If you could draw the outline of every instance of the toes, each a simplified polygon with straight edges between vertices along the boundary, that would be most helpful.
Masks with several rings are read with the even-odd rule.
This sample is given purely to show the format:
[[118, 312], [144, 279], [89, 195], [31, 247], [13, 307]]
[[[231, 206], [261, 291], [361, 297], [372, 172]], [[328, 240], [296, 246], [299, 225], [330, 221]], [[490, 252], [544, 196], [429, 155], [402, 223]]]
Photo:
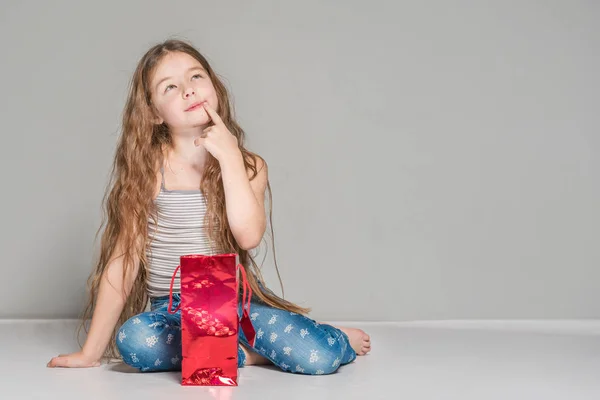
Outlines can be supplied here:
[[367, 352], [371, 351], [371, 346], [370, 342], [368, 342], [363, 344], [362, 350], [364, 354], [369, 353]]
[[355, 352], [357, 353], [357, 355], [361, 356], [365, 355], [371, 351], [371, 344], [369, 343], [363, 342], [363, 343], [359, 351]]
[[360, 331], [362, 335], [361, 336], [362, 340], [365, 342], [370, 342], [371, 338], [370, 339], [370, 335], [369, 335], [365, 332], [361, 330], [362, 331]]

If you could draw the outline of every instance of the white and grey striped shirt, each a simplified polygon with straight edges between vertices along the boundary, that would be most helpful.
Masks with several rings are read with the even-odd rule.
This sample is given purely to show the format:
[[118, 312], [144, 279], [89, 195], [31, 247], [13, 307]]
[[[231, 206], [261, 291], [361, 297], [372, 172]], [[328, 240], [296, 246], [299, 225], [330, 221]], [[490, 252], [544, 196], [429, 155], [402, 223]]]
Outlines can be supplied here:
[[[210, 255], [219, 254], [214, 245], [211, 246], [207, 233], [204, 227], [204, 218], [206, 211], [206, 200], [204, 194], [199, 190], [166, 190], [164, 179], [164, 169], [161, 168], [162, 179], [160, 192], [155, 200], [157, 211], [157, 224], [150, 216], [148, 222], [148, 232], [151, 240], [146, 252], [148, 263], [148, 272], [147, 289], [150, 297], [168, 296], [172, 274], [180, 262], [180, 256], [191, 254], [203, 254]], [[173, 293], [180, 292], [180, 280], [178, 272], [173, 287]]]

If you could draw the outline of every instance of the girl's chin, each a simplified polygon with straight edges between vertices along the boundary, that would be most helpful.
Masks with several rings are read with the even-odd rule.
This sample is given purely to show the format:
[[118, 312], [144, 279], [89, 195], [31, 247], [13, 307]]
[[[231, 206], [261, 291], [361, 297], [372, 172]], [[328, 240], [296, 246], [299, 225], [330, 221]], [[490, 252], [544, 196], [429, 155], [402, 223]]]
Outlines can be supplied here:
[[193, 120], [184, 122], [177, 126], [172, 128], [173, 131], [187, 131], [191, 129], [204, 129], [209, 126], [211, 125], [211, 123], [210, 119], [206, 118], [200, 118]]

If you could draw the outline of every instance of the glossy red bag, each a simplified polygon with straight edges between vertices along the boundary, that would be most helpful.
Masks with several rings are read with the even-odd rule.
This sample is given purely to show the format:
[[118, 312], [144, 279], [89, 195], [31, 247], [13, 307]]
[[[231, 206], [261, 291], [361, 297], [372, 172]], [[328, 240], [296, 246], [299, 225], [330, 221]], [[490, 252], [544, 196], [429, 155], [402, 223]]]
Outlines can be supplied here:
[[[181, 309], [182, 365], [182, 385], [219, 386], [237, 386], [238, 358], [238, 331], [241, 326], [248, 342], [254, 346], [255, 332], [249, 317], [249, 311], [252, 292], [246, 278], [245, 270], [241, 264], [236, 266], [237, 254], [221, 254], [212, 256], [200, 255], [185, 255], [180, 257], [180, 264], [173, 273], [171, 283], [168, 313], [174, 314]], [[179, 269], [181, 286], [180, 293], [181, 300], [177, 309], [172, 310], [173, 283]], [[242, 280], [242, 297], [243, 311], [242, 316], [238, 319], [239, 281], [238, 270]]]

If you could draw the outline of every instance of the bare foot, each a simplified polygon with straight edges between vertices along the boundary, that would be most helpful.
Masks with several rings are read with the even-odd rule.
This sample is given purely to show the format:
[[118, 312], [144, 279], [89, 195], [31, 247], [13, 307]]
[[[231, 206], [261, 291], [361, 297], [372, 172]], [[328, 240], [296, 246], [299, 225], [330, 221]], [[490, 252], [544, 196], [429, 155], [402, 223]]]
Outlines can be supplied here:
[[350, 342], [351, 347], [355, 350], [356, 354], [360, 356], [367, 354], [371, 349], [371, 345], [370, 336], [360, 329], [356, 328], [336, 327], [348, 335]]
[[257, 353], [246, 348], [246, 346], [242, 344], [241, 346], [243, 351], [246, 356], [246, 361], [245, 365], [260, 365], [269, 364], [272, 362], [271, 361]]

